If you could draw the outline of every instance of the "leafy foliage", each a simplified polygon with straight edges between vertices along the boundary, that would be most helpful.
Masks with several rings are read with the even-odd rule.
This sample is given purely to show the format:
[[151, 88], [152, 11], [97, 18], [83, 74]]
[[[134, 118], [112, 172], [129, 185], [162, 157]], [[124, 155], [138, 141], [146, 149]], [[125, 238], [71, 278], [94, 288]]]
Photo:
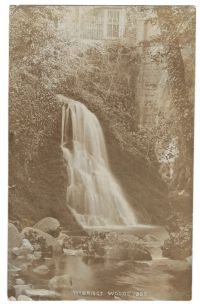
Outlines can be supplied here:
[[[72, 39], [70, 31], [71, 20], [67, 20], [74, 14], [67, 14], [68, 8], [50, 7], [21, 7], [12, 7], [10, 21], [10, 117], [10, 131], [14, 135], [16, 144], [19, 144], [20, 153], [22, 158], [28, 161], [32, 159], [43, 139], [51, 135], [59, 113], [58, 106], [55, 101], [55, 94], [60, 93], [67, 95], [71, 95], [84, 98], [84, 90], [93, 94], [101, 97], [105, 104], [106, 111], [114, 107], [119, 114], [121, 110], [126, 116], [121, 118], [120, 127], [130, 128], [130, 124], [133, 125], [135, 119], [128, 113], [131, 107], [134, 112], [133, 92], [139, 58], [137, 52], [131, 47], [127, 47], [118, 43], [102, 45], [97, 43], [90, 45], [84, 44], [80, 41]], [[20, 145], [23, 140], [25, 146], [20, 149]], [[67, 30], [62, 25], [68, 26]], [[129, 116], [129, 121], [125, 119]]]
[[180, 214], [175, 214], [170, 217], [167, 221], [168, 222], [166, 226], [167, 229], [169, 233], [169, 239], [165, 240], [164, 244], [162, 248], [163, 256], [173, 259], [184, 259], [192, 254], [192, 225], [184, 222], [184, 221]]
[[42, 236], [38, 236], [38, 234], [34, 231], [29, 231], [25, 236], [31, 243], [35, 249], [41, 251], [42, 255], [42, 258], [48, 257], [52, 257], [52, 246], [48, 246], [46, 240]]

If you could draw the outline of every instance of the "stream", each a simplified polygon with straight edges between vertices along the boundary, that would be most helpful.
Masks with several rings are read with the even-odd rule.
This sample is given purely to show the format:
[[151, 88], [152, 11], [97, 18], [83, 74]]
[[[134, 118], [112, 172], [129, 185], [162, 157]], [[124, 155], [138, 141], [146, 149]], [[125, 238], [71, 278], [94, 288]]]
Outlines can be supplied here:
[[[71, 290], [64, 288], [61, 292], [61, 300], [68, 300], [72, 299], [79, 300], [83, 299], [94, 300], [177, 300], [190, 299], [191, 269], [186, 261], [177, 261], [162, 257], [160, 246], [167, 235], [166, 231], [162, 228], [150, 227], [141, 227], [125, 233], [126, 236], [130, 236], [132, 233], [141, 237], [141, 243], [143, 237], [150, 231], [150, 235], [153, 240], [148, 242], [147, 246], [151, 253], [152, 257], [152, 261], [141, 261], [119, 260], [114, 257], [112, 258], [80, 256], [71, 256], [67, 255], [51, 259], [46, 259], [45, 263], [49, 269], [48, 274], [40, 276], [30, 270], [23, 273], [23, 279], [37, 289], [48, 289], [48, 282], [52, 277], [67, 274], [70, 276], [72, 284]], [[155, 241], [153, 237], [157, 238]]]

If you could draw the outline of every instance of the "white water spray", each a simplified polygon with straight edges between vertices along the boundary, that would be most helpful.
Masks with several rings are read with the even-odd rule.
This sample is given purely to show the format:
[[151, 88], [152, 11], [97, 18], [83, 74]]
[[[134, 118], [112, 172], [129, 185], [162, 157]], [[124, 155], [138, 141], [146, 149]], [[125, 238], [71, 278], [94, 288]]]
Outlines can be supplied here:
[[67, 203], [76, 219], [82, 227], [87, 228], [95, 226], [111, 227], [120, 226], [131, 226], [136, 225], [136, 218], [133, 211], [126, 200], [121, 188], [112, 174], [109, 167], [105, 142], [104, 136], [99, 122], [95, 115], [91, 112], [82, 103], [66, 99], [67, 103], [62, 107], [62, 140], [61, 144], [64, 158], [67, 163], [67, 170], [69, 183], [67, 189]]

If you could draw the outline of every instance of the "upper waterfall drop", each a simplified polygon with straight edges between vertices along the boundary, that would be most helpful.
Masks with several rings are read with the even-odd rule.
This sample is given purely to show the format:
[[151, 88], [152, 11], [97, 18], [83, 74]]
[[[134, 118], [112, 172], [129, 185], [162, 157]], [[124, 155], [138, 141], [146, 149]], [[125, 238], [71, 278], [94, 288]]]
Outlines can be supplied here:
[[85, 228], [96, 226], [110, 227], [121, 226], [132, 226], [137, 224], [135, 215], [124, 196], [122, 189], [112, 174], [109, 166], [104, 136], [99, 122], [96, 116], [92, 112], [88, 110], [86, 106], [79, 102], [67, 99], [67, 103], [63, 105], [62, 112], [62, 134], [61, 145], [64, 158], [67, 163], [68, 182], [67, 191], [67, 203], [79, 224]]

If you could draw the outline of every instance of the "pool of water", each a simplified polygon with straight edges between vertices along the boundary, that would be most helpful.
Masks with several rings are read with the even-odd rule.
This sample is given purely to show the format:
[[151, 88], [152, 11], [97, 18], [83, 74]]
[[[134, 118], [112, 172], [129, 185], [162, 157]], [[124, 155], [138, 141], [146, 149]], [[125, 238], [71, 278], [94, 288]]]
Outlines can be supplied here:
[[[61, 276], [65, 274], [69, 274], [72, 284], [71, 289], [65, 287], [61, 292], [61, 298], [64, 300], [74, 299], [103, 300], [157, 300], [190, 300], [191, 269], [184, 266], [184, 262], [178, 261], [173, 261], [163, 257], [159, 247], [162, 242], [167, 236], [166, 230], [156, 227], [151, 227], [151, 229], [144, 227], [134, 228], [134, 235], [138, 235], [142, 238], [146, 230], [151, 231], [151, 235], [156, 236], [160, 240], [155, 244], [151, 244], [151, 249], [153, 260], [149, 261], [136, 262], [132, 261], [126, 261], [113, 258], [98, 258], [83, 256], [64, 256], [44, 261], [50, 270], [48, 274], [40, 276], [31, 271], [24, 272], [23, 277], [26, 282], [33, 285], [34, 288], [40, 288], [48, 289], [48, 284], [50, 279], [55, 276]], [[132, 234], [133, 230], [128, 233]]]
[[39, 276], [30, 271], [24, 275], [24, 279], [29, 283], [33, 284], [34, 288], [40, 288], [48, 289], [48, 283], [51, 278], [57, 275], [69, 274], [72, 282], [72, 290], [66, 289], [61, 292], [63, 300], [76, 299], [102, 300], [104, 299], [115, 300], [119, 299], [130, 300], [187, 300], [190, 296], [190, 275], [188, 271], [173, 271], [169, 268], [167, 258], [159, 259], [148, 262], [137, 262], [110, 260], [99, 259], [76, 256], [67, 256], [60, 259], [55, 259], [45, 262], [51, 271], [46, 276]]

